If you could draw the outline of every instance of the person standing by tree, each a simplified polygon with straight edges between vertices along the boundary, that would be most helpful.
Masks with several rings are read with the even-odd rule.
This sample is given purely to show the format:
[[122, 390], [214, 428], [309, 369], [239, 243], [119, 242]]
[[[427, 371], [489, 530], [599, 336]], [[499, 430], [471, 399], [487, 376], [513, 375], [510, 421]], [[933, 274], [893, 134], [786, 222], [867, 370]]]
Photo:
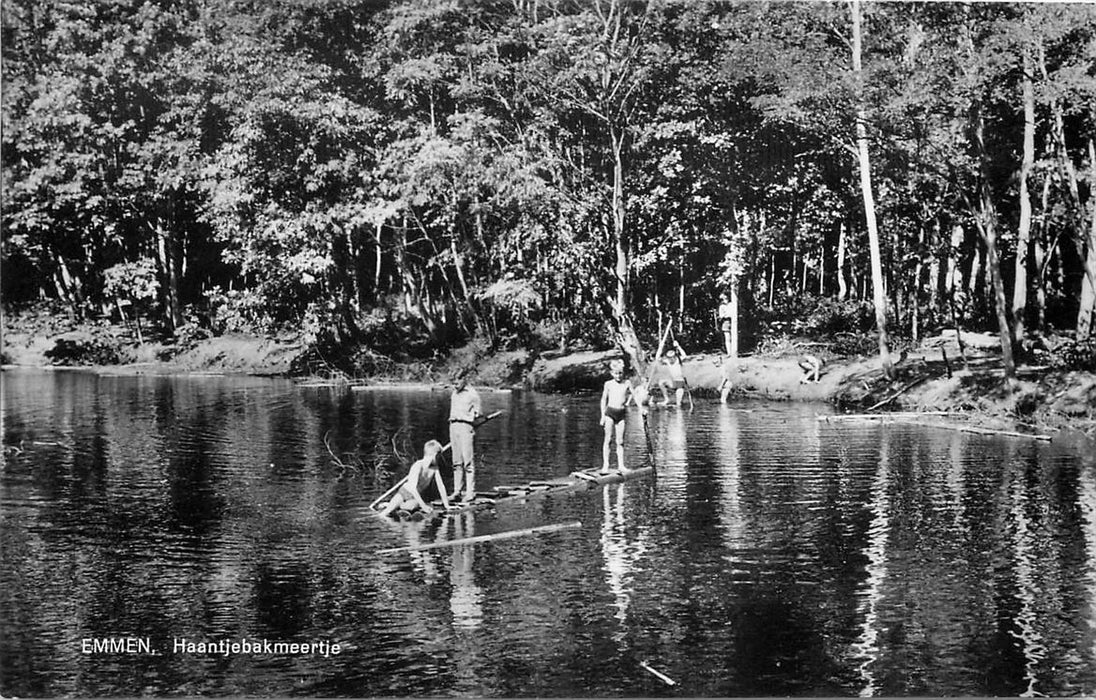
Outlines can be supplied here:
[[467, 379], [471, 369], [465, 368], [458, 371], [453, 391], [450, 398], [449, 428], [453, 467], [453, 500], [471, 501], [475, 497], [474, 474], [474, 447], [475, 423], [482, 413], [480, 396], [476, 390], [468, 384]]
[[720, 303], [717, 313], [717, 320], [721, 330], [724, 343], [724, 351], [729, 357], [732, 353], [732, 339], [734, 308], [727, 293], [720, 294]]

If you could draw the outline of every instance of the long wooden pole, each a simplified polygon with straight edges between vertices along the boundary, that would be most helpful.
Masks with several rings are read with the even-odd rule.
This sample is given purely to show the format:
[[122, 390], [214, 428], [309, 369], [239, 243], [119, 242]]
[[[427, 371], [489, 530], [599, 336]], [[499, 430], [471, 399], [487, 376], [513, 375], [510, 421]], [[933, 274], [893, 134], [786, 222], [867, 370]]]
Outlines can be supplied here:
[[[407, 478], [406, 474], [389, 489], [371, 503], [369, 507], [371, 510], [375, 509], [376, 505], [389, 497], [397, 491], [402, 486], [406, 483]], [[496, 417], [502, 413], [501, 409], [492, 413], [484, 417], [475, 427], [481, 426], [490, 420]], [[440, 452], [445, 452], [451, 448], [451, 443], [446, 443]]]
[[415, 545], [379, 550], [377, 554], [387, 554], [428, 550], [452, 546], [511, 538], [533, 534], [537, 534], [581, 527], [581, 521], [573, 521], [554, 524], [518, 530], [503, 532], [419, 545]]

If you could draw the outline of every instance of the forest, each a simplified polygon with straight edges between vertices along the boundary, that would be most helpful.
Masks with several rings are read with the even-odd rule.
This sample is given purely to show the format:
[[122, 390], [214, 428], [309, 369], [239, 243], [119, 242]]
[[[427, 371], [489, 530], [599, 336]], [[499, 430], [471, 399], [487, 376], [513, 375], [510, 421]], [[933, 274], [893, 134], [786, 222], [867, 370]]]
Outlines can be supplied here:
[[1091, 343], [1096, 291], [1096, 5], [1053, 3], [706, 2], [677, 0], [6, 0], [2, 6], [3, 302], [6, 310], [43, 307], [80, 319], [114, 319], [147, 334], [181, 338], [229, 333], [296, 333], [334, 362], [430, 358], [474, 340], [489, 348], [617, 347], [642, 368], [667, 323], [696, 346], [719, 346], [715, 310], [724, 292], [737, 309], [734, 352], [750, 350], [775, 329], [847, 341], [848, 352], [878, 353], [889, 372], [892, 348], [943, 328], [977, 329], [998, 334], [1005, 376], [1046, 336]]

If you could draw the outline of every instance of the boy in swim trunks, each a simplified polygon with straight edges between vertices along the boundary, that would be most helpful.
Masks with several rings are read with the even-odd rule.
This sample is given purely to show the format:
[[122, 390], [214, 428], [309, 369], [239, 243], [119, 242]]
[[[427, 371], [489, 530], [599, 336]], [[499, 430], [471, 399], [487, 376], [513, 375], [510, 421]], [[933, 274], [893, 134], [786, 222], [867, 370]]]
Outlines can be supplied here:
[[436, 462], [437, 457], [444, 449], [440, 442], [431, 439], [423, 445], [423, 457], [412, 464], [405, 482], [382, 510], [381, 514], [387, 516], [398, 508], [409, 514], [419, 509], [428, 514], [434, 509], [425, 501], [422, 494], [433, 481], [437, 488], [445, 508], [449, 509], [449, 502], [444, 484]]
[[617, 359], [610, 362], [611, 379], [605, 382], [600, 404], [601, 414], [601, 423], [604, 429], [603, 462], [601, 473], [609, 473], [610, 446], [615, 434], [618, 470], [622, 473], [629, 471], [624, 465], [624, 454], [623, 443], [625, 428], [626, 406], [632, 396], [633, 388], [630, 382], [624, 380], [624, 364], [622, 360]]

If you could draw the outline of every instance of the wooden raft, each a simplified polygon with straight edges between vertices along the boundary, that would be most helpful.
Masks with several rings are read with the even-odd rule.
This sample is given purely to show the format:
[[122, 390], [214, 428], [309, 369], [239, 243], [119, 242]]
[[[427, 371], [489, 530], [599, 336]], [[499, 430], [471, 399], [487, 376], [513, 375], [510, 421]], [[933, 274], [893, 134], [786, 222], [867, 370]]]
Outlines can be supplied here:
[[[470, 502], [453, 504], [447, 512], [440, 499], [432, 500], [431, 505], [435, 507], [437, 513], [456, 513], [479, 509], [490, 508], [509, 503], [520, 503], [530, 500], [584, 491], [601, 486], [625, 482], [648, 477], [655, 473], [654, 467], [645, 466], [622, 473], [613, 470], [607, 474], [602, 474], [596, 469], [573, 472], [570, 476], [548, 480], [536, 480], [520, 486], [498, 486], [490, 491], [477, 492], [476, 497]], [[384, 502], [378, 499], [371, 507], [374, 511], [381, 511]]]

